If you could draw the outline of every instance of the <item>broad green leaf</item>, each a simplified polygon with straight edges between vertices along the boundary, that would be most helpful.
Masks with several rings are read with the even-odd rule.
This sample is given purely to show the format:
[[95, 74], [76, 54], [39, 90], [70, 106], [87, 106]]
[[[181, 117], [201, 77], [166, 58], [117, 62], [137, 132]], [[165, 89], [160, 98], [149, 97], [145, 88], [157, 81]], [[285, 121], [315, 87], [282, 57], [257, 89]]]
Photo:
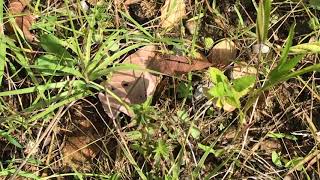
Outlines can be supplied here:
[[0, 130], [0, 137], [3, 137], [7, 140], [12, 144], [19, 148], [22, 148], [21, 144], [13, 137], [7, 132], [3, 130]]
[[193, 94], [192, 91], [193, 93], [193, 87], [187, 83], [183, 82], [182, 82], [180, 83], [179, 84], [177, 89], [178, 91], [178, 97], [181, 98], [191, 98]]
[[68, 60], [69, 65], [72, 66], [76, 64], [76, 61], [73, 61], [73, 59], [71, 55], [66, 49], [67, 48], [63, 45], [64, 43], [64, 42], [52, 34], [44, 34], [46, 35], [42, 35], [40, 39], [40, 44], [43, 49], [47, 52], [51, 53], [57, 56], [59, 59]]
[[64, 62], [63, 60], [59, 60], [59, 59], [57, 56], [49, 54], [41, 56], [36, 60], [36, 66], [33, 67], [37, 69], [38, 69], [44, 74], [42, 75], [61, 75], [61, 73], [59, 74], [59, 72], [64, 72], [65, 73], [74, 75], [78, 77], [83, 77], [81, 73], [74, 67], [70, 66], [67, 65], [69, 64], [63, 64]]
[[210, 67], [208, 70], [209, 77], [211, 81], [212, 82], [216, 84], [216, 83], [221, 82], [228, 82], [228, 78], [218, 69], [213, 67]]
[[114, 52], [118, 50], [120, 47], [119, 42], [113, 41], [111, 41], [108, 46], [107, 49], [109, 49], [109, 50]]
[[227, 96], [227, 93], [225, 88], [225, 84], [223, 82], [219, 82], [215, 85], [213, 85], [215, 86], [209, 89], [208, 94], [212, 96], [213, 97], [222, 97]]
[[195, 139], [199, 139], [201, 133], [199, 129], [197, 127], [193, 126], [192, 126], [190, 130], [190, 132], [191, 136]]
[[241, 92], [247, 89], [252, 86], [255, 82], [256, 81], [256, 77], [253, 75], [248, 75], [250, 76], [246, 76], [233, 80], [232, 83], [234, 88], [237, 92]]
[[275, 165], [279, 167], [283, 167], [283, 165], [281, 159], [280, 154], [276, 153], [278, 152], [272, 151], [272, 161]]

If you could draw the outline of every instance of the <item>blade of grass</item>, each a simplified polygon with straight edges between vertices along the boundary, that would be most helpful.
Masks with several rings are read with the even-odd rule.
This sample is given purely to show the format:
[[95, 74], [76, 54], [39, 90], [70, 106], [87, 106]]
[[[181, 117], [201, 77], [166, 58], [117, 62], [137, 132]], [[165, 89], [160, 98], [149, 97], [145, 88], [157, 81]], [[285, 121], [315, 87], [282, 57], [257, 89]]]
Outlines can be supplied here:
[[153, 39], [153, 36], [143, 27], [129, 15], [121, 11], [120, 10], [121, 15], [122, 15], [134, 24], [137, 28], [138, 29], [141, 31], [150, 38]]
[[4, 73], [5, 63], [6, 63], [5, 59], [6, 53], [6, 44], [2, 41], [4, 40], [2, 40], [4, 36], [3, 21], [3, 13], [4, 9], [3, 7], [4, 1], [2, 0], [0, 0], [0, 86], [1, 86]]
[[74, 95], [69, 95], [69, 97], [53, 105], [49, 106], [46, 110], [31, 117], [28, 122], [33, 122], [41, 118], [43, 118], [48, 114], [52, 112], [56, 109], [72, 102], [78, 100], [91, 94], [89, 91], [83, 91], [78, 93]]
[[[38, 91], [43, 91], [51, 89], [55, 89], [59, 88], [66, 87], [70, 81], [63, 81], [65, 82], [52, 83], [45, 85], [41, 85], [33, 87], [20, 89], [10, 91], [0, 92], [0, 97], [4, 96], [17, 95], [30, 93]], [[80, 80], [75, 80], [72, 84], [73, 87], [77, 87], [82, 88], [85, 86], [85, 82]]]
[[[90, 72], [89, 79], [97, 78], [97, 72], [100, 72], [101, 70], [105, 70], [109, 64], [113, 62], [115, 60], [119, 58], [123, 55], [129, 52], [130, 51], [140, 47], [147, 44], [143, 43], [138, 43], [125, 48], [117, 52], [110, 57], [103, 61], [96, 69], [91, 69], [93, 70], [91, 74]], [[93, 67], [89, 67], [89, 71], [91, 68], [95, 68]]]

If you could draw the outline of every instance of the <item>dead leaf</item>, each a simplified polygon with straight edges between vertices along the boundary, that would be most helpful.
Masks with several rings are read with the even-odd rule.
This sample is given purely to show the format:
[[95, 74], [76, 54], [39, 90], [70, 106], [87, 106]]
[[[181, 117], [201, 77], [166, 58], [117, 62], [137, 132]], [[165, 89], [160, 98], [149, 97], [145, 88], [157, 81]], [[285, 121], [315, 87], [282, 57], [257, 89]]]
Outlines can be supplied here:
[[[37, 17], [33, 16], [31, 12], [27, 9], [27, 5], [28, 5], [30, 1], [28, 0], [11, 0], [9, 4], [9, 13], [13, 15], [15, 15], [15, 21], [17, 25], [22, 31], [25, 37], [28, 42], [36, 42], [38, 41], [34, 34], [31, 33], [30, 30], [33, 23], [35, 22], [36, 18]], [[9, 33], [14, 33], [13, 27], [12, 26], [7, 24], [6, 28], [8, 29]]]
[[162, 28], [168, 29], [173, 27], [177, 25], [185, 17], [186, 13], [186, 8], [184, 0], [166, 0], [164, 5], [161, 9], [161, 24]]
[[[83, 113], [87, 113], [80, 109], [81, 113], [77, 114], [77, 113], [72, 114], [73, 126], [69, 129], [72, 133], [68, 134], [66, 139], [65, 144], [62, 149], [63, 161], [63, 166], [70, 166], [82, 171], [90, 170], [93, 166], [92, 165], [92, 160], [102, 151], [99, 147], [100, 143], [97, 139], [101, 138], [101, 134], [103, 134], [103, 123], [96, 120], [89, 120]], [[94, 119], [93, 117], [90, 118]]]
[[[63, 158], [64, 156], [63, 163], [66, 166], [73, 166], [77, 168], [77, 170], [81, 166], [86, 165], [86, 167], [90, 167], [90, 162], [100, 151], [97, 145], [91, 143], [96, 140], [94, 140], [85, 135], [78, 135], [81, 133], [77, 133], [79, 134], [68, 138], [65, 145], [62, 150]], [[80, 168], [83, 170], [83, 167]]]
[[247, 64], [246, 62], [242, 61], [235, 63], [233, 68], [232, 71], [232, 77], [233, 79], [237, 79], [245, 76], [252, 75], [256, 75], [258, 72], [256, 68]]
[[[140, 70], [125, 70], [116, 72], [112, 75], [111, 79], [107, 81], [104, 85], [107, 89], [111, 90], [114, 94], [121, 98], [125, 103], [132, 104], [138, 104], [142, 103], [146, 101], [148, 97], [152, 96], [155, 90], [158, 83], [159, 77], [150, 73], [146, 71]], [[147, 46], [142, 48], [136, 52], [125, 59], [123, 63], [134, 64], [138, 65], [142, 68], [146, 68], [146, 64], [149, 60], [154, 58], [156, 54], [156, 46]], [[110, 118], [115, 118], [120, 111], [130, 116], [132, 116], [131, 112], [130, 112], [114, 98], [110, 94], [103, 95], [105, 94], [100, 93], [99, 98], [106, 112]]]
[[22, 13], [23, 11], [30, 2], [30, 0], [11, 0], [9, 3], [9, 11], [12, 15], [16, 15]]
[[204, 57], [202, 58], [204, 59], [194, 59], [183, 56], [169, 55], [156, 55], [158, 56], [149, 63], [148, 68], [162, 73], [168, 75], [177, 75], [187, 73], [192, 71], [201, 70], [209, 67], [213, 65]]
[[237, 109], [236, 108], [236, 107], [226, 102], [224, 102], [223, 106], [223, 110], [227, 112], [232, 112]]
[[227, 66], [236, 58], [236, 54], [237, 52], [236, 47], [233, 41], [226, 39], [216, 44], [211, 50], [209, 54], [208, 60], [215, 66], [218, 67], [222, 67], [220, 68]]
[[[110, 90], [123, 101], [128, 104], [140, 104], [146, 101], [148, 97], [152, 97], [161, 78], [157, 75], [144, 70], [123, 70], [115, 72], [109, 80], [102, 85]], [[177, 75], [193, 71], [200, 70], [208, 67], [212, 65], [205, 59], [201, 60], [191, 59], [183, 56], [167, 55], [158, 54], [156, 46], [147, 46], [142, 48], [124, 60], [124, 63], [137, 65], [144, 69], [148, 69], [168, 75]], [[110, 118], [115, 118], [120, 111], [130, 116], [134, 115], [130, 112], [113, 97], [108, 94], [105, 95], [100, 92], [99, 98], [106, 112]]]

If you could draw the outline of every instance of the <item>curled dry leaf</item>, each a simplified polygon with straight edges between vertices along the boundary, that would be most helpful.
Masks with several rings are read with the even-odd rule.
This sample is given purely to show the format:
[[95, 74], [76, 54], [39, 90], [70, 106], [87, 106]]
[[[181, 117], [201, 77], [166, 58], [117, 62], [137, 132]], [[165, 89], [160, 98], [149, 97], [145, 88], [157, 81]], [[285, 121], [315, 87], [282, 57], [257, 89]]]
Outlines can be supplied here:
[[164, 5], [161, 9], [161, 24], [162, 28], [169, 29], [177, 25], [185, 17], [186, 13], [186, 8], [184, 0], [166, 0]]
[[229, 65], [236, 57], [237, 50], [235, 45], [233, 41], [226, 39], [216, 44], [211, 50], [209, 54], [208, 60], [215, 66], [218, 67], [224, 67]]
[[[106, 88], [110, 90], [124, 102], [130, 104], [140, 104], [146, 101], [148, 97], [153, 96], [160, 79], [158, 75], [148, 72], [145, 70], [123, 70], [115, 72], [109, 80], [103, 84]], [[139, 65], [143, 69], [148, 69], [168, 75], [176, 75], [196, 70], [200, 70], [212, 66], [206, 59], [202, 60], [189, 59], [183, 56], [166, 55], [158, 54], [156, 46], [145, 46], [125, 59], [123, 63]], [[105, 110], [109, 117], [115, 118], [120, 111], [132, 117], [132, 114], [112, 96], [108, 94], [99, 93], [99, 98]]]
[[201, 70], [209, 67], [213, 65], [203, 56], [202, 59], [194, 59], [183, 56], [169, 55], [158, 55], [149, 63], [148, 68], [162, 73], [168, 75], [177, 75], [187, 73], [192, 71]]
[[[29, 4], [30, 0], [11, 0], [9, 3], [9, 13], [13, 15], [15, 15], [15, 21], [17, 25], [22, 31], [25, 37], [28, 42], [34, 42], [38, 41], [35, 36], [35, 35], [30, 32], [31, 27], [34, 22], [35, 22], [36, 18], [37, 17], [33, 16], [31, 12], [27, 9], [27, 5]], [[10, 33], [13, 33], [14, 31], [12, 26], [11, 25], [7, 25], [7, 28]]]

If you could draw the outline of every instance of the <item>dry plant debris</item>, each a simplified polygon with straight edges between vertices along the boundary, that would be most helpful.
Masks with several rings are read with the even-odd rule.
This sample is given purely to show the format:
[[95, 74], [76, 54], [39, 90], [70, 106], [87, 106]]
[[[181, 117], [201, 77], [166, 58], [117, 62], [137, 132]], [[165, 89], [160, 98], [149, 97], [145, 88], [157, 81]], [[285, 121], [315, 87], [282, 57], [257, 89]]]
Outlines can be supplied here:
[[[125, 59], [123, 63], [126, 64], [131, 64], [138, 65], [142, 70], [123, 70], [115, 72], [110, 79], [104, 82], [104, 87], [110, 90], [124, 102], [130, 104], [139, 104], [145, 102], [148, 97], [152, 97], [155, 91], [160, 79], [159, 75], [147, 71], [150, 70], [155, 71], [167, 75], [177, 75], [197, 70], [201, 70], [211, 66], [211, 63], [205, 59], [191, 59], [183, 56], [169, 55], [164, 55], [157, 52], [156, 46], [145, 46]], [[112, 95], [99, 93], [99, 98], [103, 105], [106, 112], [111, 118], [115, 118], [118, 113], [122, 112], [130, 116], [134, 115], [127, 110], [125, 106], [121, 105]]]
[[[29, 5], [30, 1], [28, 0], [11, 0], [9, 3], [9, 13], [12, 15], [14, 15], [15, 22], [17, 25], [22, 31], [24, 36], [28, 42], [34, 42], [38, 41], [34, 34], [33, 35], [30, 31], [32, 25], [35, 21], [36, 20], [36, 16], [32, 15], [32, 14], [27, 7]], [[14, 25], [10, 24], [12, 25], [7, 25], [7, 30], [8, 28], [9, 33], [14, 33], [13, 27]]]
[[161, 27], [165, 29], [169, 29], [174, 27], [179, 24], [186, 14], [186, 6], [184, 0], [166, 0], [165, 3], [161, 9]]
[[[156, 88], [159, 78], [146, 70], [147, 64], [151, 59], [155, 58], [156, 52], [156, 46], [147, 46], [142, 48], [136, 52], [125, 59], [123, 63], [139, 65], [143, 70], [124, 70], [115, 72], [110, 79], [105, 82], [104, 86], [111, 91], [125, 102], [131, 104], [137, 104], [142, 103], [146, 101], [148, 97], [152, 96]], [[101, 101], [106, 112], [111, 118], [115, 118], [119, 111], [132, 116], [132, 112], [130, 112], [114, 98], [110, 94], [103, 95], [101, 92], [99, 95], [100, 102]]]

